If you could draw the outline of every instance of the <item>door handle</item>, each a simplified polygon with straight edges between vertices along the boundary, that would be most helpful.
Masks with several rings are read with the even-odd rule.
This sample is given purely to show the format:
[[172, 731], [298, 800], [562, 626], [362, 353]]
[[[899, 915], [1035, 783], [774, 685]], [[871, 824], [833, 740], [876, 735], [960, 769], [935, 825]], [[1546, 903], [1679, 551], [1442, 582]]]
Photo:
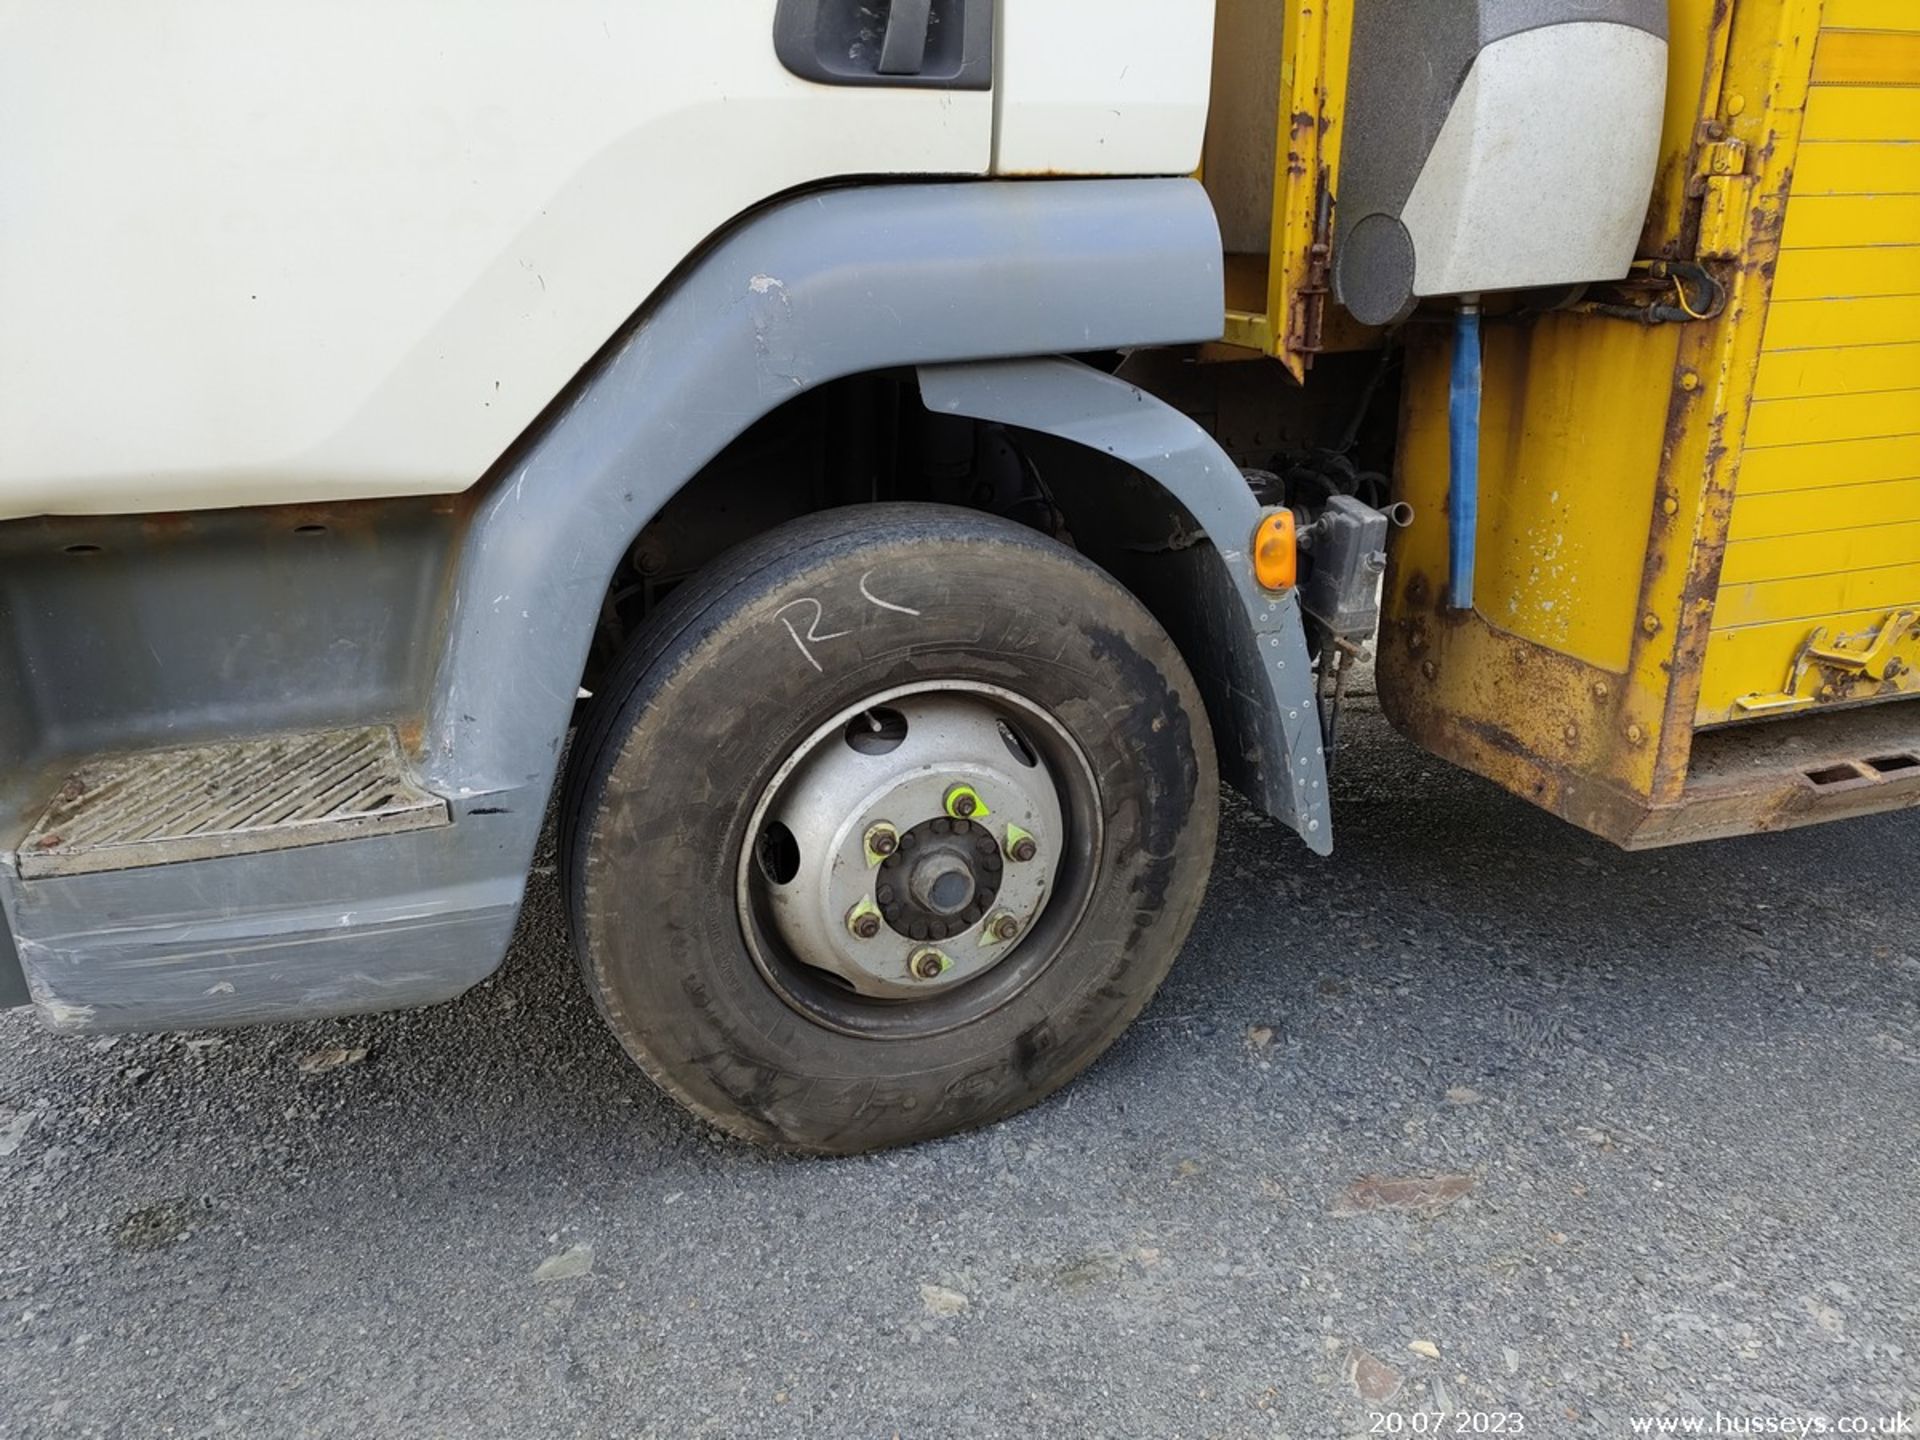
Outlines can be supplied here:
[[883, 75], [919, 75], [924, 64], [931, 18], [931, 0], [892, 0], [882, 43], [877, 72]]
[[883, 6], [875, 0], [777, 0], [772, 37], [777, 57], [789, 71], [809, 81], [833, 85], [936, 88], [964, 91], [983, 91], [992, 88], [994, 0], [894, 0]]

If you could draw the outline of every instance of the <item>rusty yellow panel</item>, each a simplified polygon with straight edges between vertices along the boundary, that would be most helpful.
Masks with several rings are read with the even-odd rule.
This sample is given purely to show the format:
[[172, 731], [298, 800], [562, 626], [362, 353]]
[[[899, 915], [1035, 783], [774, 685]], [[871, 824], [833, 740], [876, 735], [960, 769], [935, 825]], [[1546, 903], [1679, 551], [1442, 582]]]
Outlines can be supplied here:
[[1816, 87], [1824, 85], [1920, 85], [1920, 34], [1912, 32], [1826, 29], [1820, 34], [1813, 63], [1812, 82]]
[[1920, 137], [1920, 87], [1882, 86], [1820, 86], [1811, 91], [1804, 121], [1802, 142], [1884, 140]]
[[[1747, 441], [1748, 451], [1775, 445], [1796, 445], [1822, 441], [1886, 437], [1920, 432], [1920, 389], [1878, 393], [1759, 401], [1753, 404], [1748, 424]], [[1912, 374], [1898, 378], [1915, 379]]]
[[1773, 293], [1775, 301], [1892, 296], [1920, 294], [1920, 244], [1786, 251], [1779, 257]]
[[1778, 351], [1764, 355], [1754, 383], [1756, 400], [1814, 397], [1886, 390], [1908, 378], [1920, 378], [1920, 342], [1901, 345], [1837, 347]]
[[1794, 199], [1788, 209], [1783, 240], [1783, 250], [1920, 243], [1920, 195], [1861, 195], [1857, 196], [1802, 196]]
[[[1531, 327], [1491, 326], [1485, 333], [1477, 612], [1498, 629], [1615, 671], [1624, 668], [1630, 644], [1665, 415], [1666, 387], [1644, 383], [1648, 375], [1670, 373], [1678, 337], [1674, 327], [1598, 326], [1556, 314]], [[1400, 564], [1438, 577], [1446, 573], [1444, 512], [1447, 477], [1447, 348], [1438, 344], [1409, 350], [1405, 440], [1400, 462], [1406, 497], [1424, 519], [1396, 537]], [[1596, 435], [1615, 437], [1615, 444], [1594, 445]]]
[[[1726, 551], [1721, 578], [1722, 587], [1756, 584], [1765, 581], [1811, 577], [1843, 571], [1875, 569], [1900, 565], [1920, 556], [1920, 513], [1905, 522], [1796, 533], [1769, 538], [1734, 542]], [[1809, 506], [1808, 523], [1819, 523], [1820, 507]]]
[[1721, 586], [1715, 606], [1714, 629], [1724, 629], [1789, 620], [1819, 621], [1836, 614], [1876, 607], [1883, 609], [1920, 604], [1920, 555], [1901, 563], [1875, 569]]
[[1794, 197], [1809, 195], [1920, 194], [1920, 145], [1891, 144], [1883, 141], [1824, 141], [1803, 146], [1799, 153], [1794, 181]]
[[1809, 527], [1836, 523], [1833, 517], [1844, 512], [1846, 524], [1865, 525], [1896, 523], [1920, 517], [1920, 477], [1840, 487], [1802, 494], [1791, 491], [1759, 495], [1741, 495], [1734, 504], [1729, 534], [1733, 541], [1791, 535]]
[[1858, 29], [1908, 31], [1920, 31], [1920, 5], [1913, 0], [1827, 0], [1822, 22], [1825, 29]]
[[1819, 300], [1774, 303], [1768, 314], [1765, 335], [1766, 351], [1845, 345], [1870, 346], [1920, 341], [1920, 295], [1845, 301]]

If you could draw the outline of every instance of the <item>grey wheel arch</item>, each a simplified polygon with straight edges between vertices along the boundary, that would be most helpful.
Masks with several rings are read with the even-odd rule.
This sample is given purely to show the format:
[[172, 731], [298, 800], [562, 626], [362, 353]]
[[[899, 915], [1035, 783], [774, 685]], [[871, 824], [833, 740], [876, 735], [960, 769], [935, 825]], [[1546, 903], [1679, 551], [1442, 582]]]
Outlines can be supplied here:
[[[1254, 578], [1249, 546], [1264, 512], [1230, 458], [1195, 421], [1131, 384], [1069, 359], [1041, 358], [918, 368], [923, 401], [934, 412], [1001, 422], [1062, 441], [1115, 463], [1095, 474], [1052, 473], [1055, 487], [1077, 478], [1087, 487], [1062, 502], [1080, 547], [1134, 590], [1172, 635], [1202, 691], [1213, 725], [1222, 776], [1267, 813], [1292, 826], [1315, 853], [1330, 854], [1332, 838], [1325, 767], [1312, 670], [1297, 593], [1266, 591]], [[1128, 497], [1122, 467], [1146, 478], [1153, 490]]]

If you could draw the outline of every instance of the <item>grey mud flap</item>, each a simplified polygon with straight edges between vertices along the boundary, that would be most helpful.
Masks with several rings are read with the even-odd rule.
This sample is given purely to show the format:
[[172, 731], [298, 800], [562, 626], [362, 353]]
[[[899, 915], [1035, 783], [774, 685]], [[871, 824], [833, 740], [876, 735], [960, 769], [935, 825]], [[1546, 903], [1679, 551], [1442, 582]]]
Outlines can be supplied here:
[[1048, 358], [919, 367], [922, 397], [929, 411], [1003, 423], [1109, 459], [1046, 472], [1051, 486], [1080, 492], [1060, 495], [1078, 545], [1141, 597], [1174, 638], [1201, 688], [1214, 727], [1222, 775], [1261, 809], [1293, 827], [1315, 853], [1330, 854], [1332, 842], [1325, 764], [1308, 647], [1297, 593], [1267, 591], [1255, 581], [1248, 547], [1264, 512], [1230, 458], [1197, 423], [1139, 388], [1071, 360]]

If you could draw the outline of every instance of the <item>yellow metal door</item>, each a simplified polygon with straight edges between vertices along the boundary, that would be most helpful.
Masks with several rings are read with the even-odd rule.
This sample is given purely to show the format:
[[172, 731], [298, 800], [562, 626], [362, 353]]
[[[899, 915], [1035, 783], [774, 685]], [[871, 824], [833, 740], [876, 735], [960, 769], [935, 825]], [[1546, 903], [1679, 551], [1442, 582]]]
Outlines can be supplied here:
[[1914, 617], [1920, 616], [1920, 5], [1913, 0], [1827, 0], [1819, 33], [1713, 615], [1695, 722], [1713, 724], [1920, 689]]

